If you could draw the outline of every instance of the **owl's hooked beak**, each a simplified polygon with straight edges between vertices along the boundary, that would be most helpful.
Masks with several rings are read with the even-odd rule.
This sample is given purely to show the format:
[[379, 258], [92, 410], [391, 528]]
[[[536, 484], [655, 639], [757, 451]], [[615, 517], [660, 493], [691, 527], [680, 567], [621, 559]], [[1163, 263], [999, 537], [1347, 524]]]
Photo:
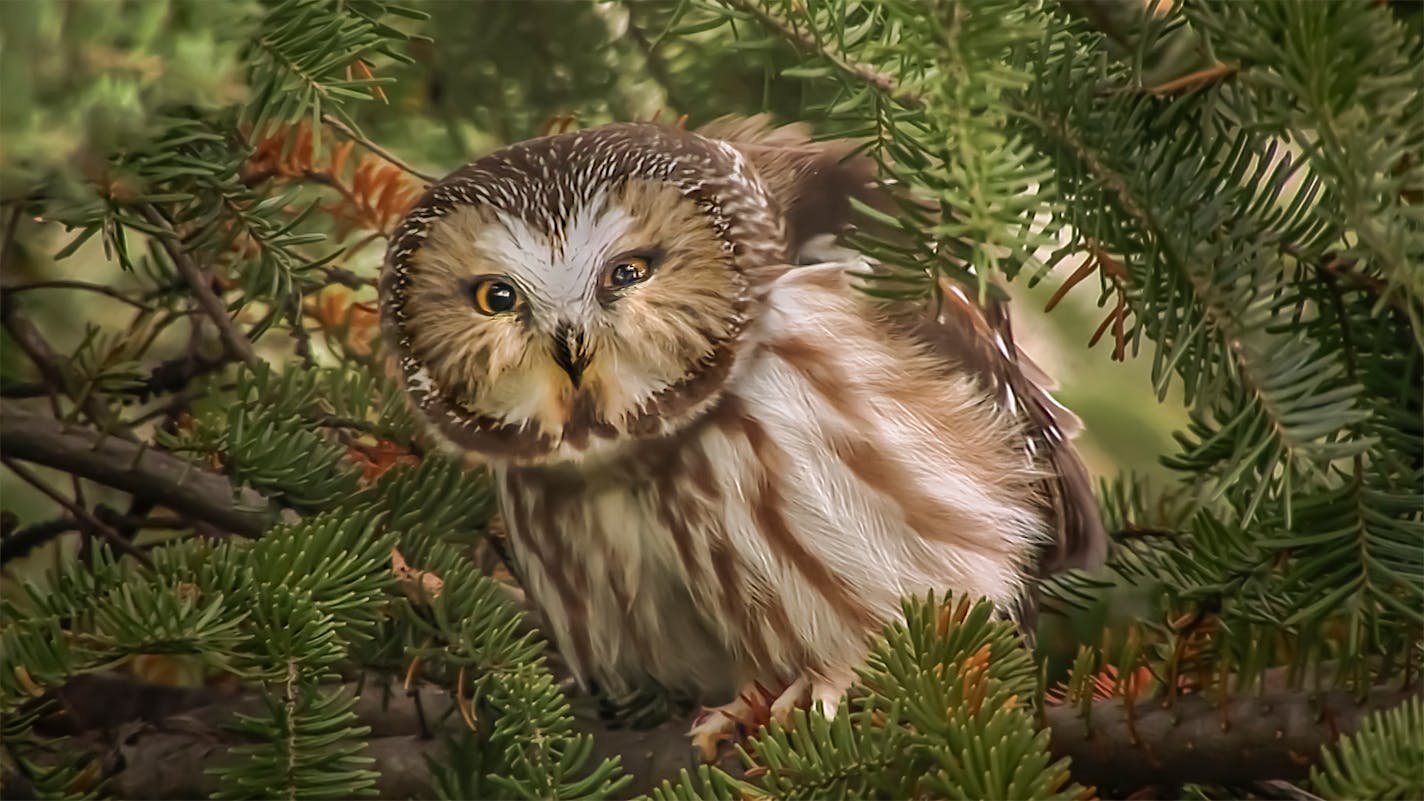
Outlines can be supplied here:
[[568, 375], [574, 388], [579, 388], [583, 373], [591, 361], [591, 355], [583, 329], [565, 322], [559, 326], [553, 336], [553, 355], [556, 362]]

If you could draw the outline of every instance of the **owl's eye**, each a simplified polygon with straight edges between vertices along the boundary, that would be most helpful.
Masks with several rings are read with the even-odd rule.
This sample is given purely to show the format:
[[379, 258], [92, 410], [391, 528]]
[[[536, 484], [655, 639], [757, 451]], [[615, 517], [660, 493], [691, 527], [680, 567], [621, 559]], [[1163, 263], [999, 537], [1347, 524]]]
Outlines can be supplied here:
[[478, 280], [471, 286], [471, 297], [477, 309], [483, 314], [494, 315], [512, 311], [522, 305], [522, 299], [513, 285], [497, 277], [487, 277]]
[[610, 264], [604, 274], [604, 287], [609, 288], [623, 288], [647, 279], [651, 273], [651, 260], [648, 256], [636, 255], [628, 255], [616, 258]]

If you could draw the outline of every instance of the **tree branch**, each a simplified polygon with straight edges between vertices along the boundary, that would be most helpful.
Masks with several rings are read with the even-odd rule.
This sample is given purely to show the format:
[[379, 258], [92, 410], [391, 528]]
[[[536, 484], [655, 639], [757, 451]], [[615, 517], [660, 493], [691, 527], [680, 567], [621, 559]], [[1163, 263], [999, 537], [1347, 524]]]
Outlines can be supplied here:
[[63, 289], [78, 290], [102, 295], [118, 301], [143, 311], [153, 312], [154, 308], [140, 301], [130, 297], [122, 292], [109, 286], [74, 280], [49, 280], [45, 281], [36, 281], [24, 284], [13, 284], [0, 286], [0, 292], [16, 294], [41, 289]]
[[[1356, 728], [1366, 713], [1399, 705], [1419, 688], [1376, 687], [1360, 698], [1346, 691], [1283, 690], [1231, 701], [1225, 708], [1206, 696], [1187, 696], [1166, 707], [1160, 699], [1137, 702], [1131, 728], [1121, 698], [1094, 702], [1090, 726], [1083, 724], [1076, 707], [1056, 706], [1046, 710], [1054, 756], [1071, 756], [1073, 779], [1108, 789], [1195, 782], [1238, 786], [1304, 775], [1321, 746]], [[91, 733], [80, 742], [118, 771], [110, 786], [119, 798], [202, 797], [212, 792], [213, 777], [204, 771], [220, 763], [236, 740], [226, 726], [237, 712], [252, 712], [262, 704], [255, 694], [225, 695], [215, 690], [193, 691], [90, 676], [74, 679], [61, 693], [68, 720]], [[355, 707], [356, 724], [372, 727], [365, 755], [375, 759], [380, 797], [424, 797], [430, 795], [430, 778], [424, 756], [443, 757], [442, 740], [426, 736], [422, 720], [464, 726], [448, 692], [426, 685], [408, 693], [394, 679], [385, 685], [368, 681]], [[628, 796], [645, 793], [683, 768], [695, 768], [686, 734], [691, 717], [673, 719], [648, 730], [613, 728], [600, 721], [580, 720], [579, 727], [595, 736], [594, 760], [617, 755], [635, 782], [622, 792]], [[725, 763], [721, 767], [739, 776], [740, 766]], [[96, 733], [118, 730], [114, 741]], [[143, 700], [124, 700], [139, 693]]]
[[67, 516], [32, 524], [9, 533], [0, 540], [0, 566], [14, 559], [22, 558], [38, 547], [62, 535], [78, 530], [78, 524]]
[[790, 44], [802, 54], [816, 54], [830, 62], [841, 71], [861, 81], [898, 104], [909, 109], [921, 109], [925, 103], [923, 96], [902, 89], [895, 78], [869, 65], [851, 60], [795, 29], [789, 24], [750, 0], [722, 0], [723, 5], [741, 13], [753, 16], [765, 28]]
[[156, 237], [179, 273], [186, 281], [199, 305], [212, 320], [228, 352], [255, 370], [262, 364], [247, 337], [237, 330], [228, 314], [227, 307], [212, 289], [203, 274], [177, 242], [178, 236], [166, 218], [151, 206], [144, 206], [141, 211], [145, 219], [166, 234]]
[[257, 536], [279, 519], [275, 505], [259, 493], [247, 488], [236, 494], [230, 480], [170, 454], [139, 444], [78, 427], [65, 427], [55, 419], [26, 410], [17, 403], [0, 401], [0, 451], [4, 456], [61, 470], [139, 496], [149, 497], [183, 515], [211, 523], [221, 529], [244, 536]]
[[1332, 743], [1341, 734], [1355, 730], [1364, 716], [1373, 711], [1394, 707], [1420, 692], [1420, 688], [1373, 687], [1361, 698], [1346, 690], [1333, 690], [1315, 694], [1305, 689], [1283, 690], [1229, 699], [1225, 705], [1203, 694], [1182, 696], [1169, 706], [1160, 698], [1135, 703], [1129, 725], [1128, 704], [1122, 698], [1094, 702], [1089, 723], [1084, 723], [1073, 706], [1056, 706], [1045, 709], [1054, 755], [1071, 757], [1073, 778], [1105, 788], [1128, 790], [1150, 785], [1193, 783], [1240, 786], [1256, 781], [1304, 776], [1322, 746]]
[[126, 431], [116, 431], [115, 422], [108, 409], [96, 395], [76, 393], [70, 381], [70, 376], [63, 359], [54, 350], [28, 317], [18, 307], [10, 293], [0, 293], [0, 320], [22, 350], [35, 366], [43, 382], [52, 393], [62, 393], [77, 403], [86, 416], [96, 424], [111, 432], [132, 439], [132, 434]]
[[362, 135], [331, 114], [323, 114], [321, 118], [322, 122], [346, 136], [377, 156], [413, 176], [419, 179], [427, 185], [435, 183], [439, 177], [425, 173], [414, 168], [389, 151]]
[[78, 502], [68, 499], [32, 472], [15, 462], [7, 456], [0, 455], [0, 462], [14, 474], [58, 504], [83, 525], [84, 529], [98, 534], [104, 539], [117, 551], [133, 557], [147, 567], [153, 566], [148, 557], [109, 525], [99, 520]]

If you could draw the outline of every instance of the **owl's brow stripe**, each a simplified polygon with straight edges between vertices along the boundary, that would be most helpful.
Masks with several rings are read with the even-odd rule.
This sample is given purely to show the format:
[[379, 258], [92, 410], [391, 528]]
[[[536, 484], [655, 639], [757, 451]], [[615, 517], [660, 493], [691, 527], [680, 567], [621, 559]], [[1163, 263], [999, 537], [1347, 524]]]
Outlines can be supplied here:
[[720, 419], [728, 435], [738, 432], [749, 442], [758, 468], [755, 486], [755, 496], [751, 500], [752, 515], [760, 530], [782, 560], [797, 569], [820, 593], [842, 617], [864, 628], [874, 628], [880, 623], [870, 610], [854, 601], [854, 592], [842, 576], [836, 574], [822, 561], [808, 551], [793, 532], [784, 515], [785, 499], [776, 477], [790, 475], [789, 457], [772, 439], [760, 422], [750, 415], [733, 396], [728, 396], [724, 413]]

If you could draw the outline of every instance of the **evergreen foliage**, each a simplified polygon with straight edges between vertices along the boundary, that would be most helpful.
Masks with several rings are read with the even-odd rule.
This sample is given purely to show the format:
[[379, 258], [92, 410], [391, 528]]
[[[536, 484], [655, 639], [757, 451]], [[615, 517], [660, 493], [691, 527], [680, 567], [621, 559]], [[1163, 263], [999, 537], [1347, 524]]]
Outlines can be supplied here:
[[1320, 765], [1311, 771], [1311, 783], [1325, 798], [1338, 799], [1358, 798], [1403, 799], [1418, 797], [1424, 787], [1424, 705], [1417, 697], [1397, 708], [1372, 714], [1355, 734], [1342, 737], [1338, 745], [1321, 753]]
[[[64, 723], [74, 677], [140, 674], [146, 665], [187, 666], [204, 682], [239, 684], [250, 701], [209, 734], [228, 747], [207, 769], [217, 797], [360, 797], [386, 793], [395, 768], [372, 747], [385, 714], [412, 703], [419, 718], [420, 794], [451, 798], [605, 798], [646, 790], [650, 798], [1085, 798], [1113, 775], [1067, 747], [1118, 714], [1122, 760], [1144, 760], [1134, 714], [1209, 697], [1213, 722], [1231, 724], [1232, 700], [1283, 692], [1316, 759], [1308, 781], [1325, 798], [1423, 795], [1424, 543], [1424, 14], [1405, 3], [1070, 0], [708, 0], [566, 3], [292, 0], [0, 3], [0, 230], [4, 269], [0, 385], [5, 417], [45, 423], [0, 439], [6, 512], [0, 623], [0, 777], [4, 790], [57, 798], [120, 795], [126, 770]], [[987, 606], [952, 597], [905, 599], [905, 621], [882, 632], [852, 694], [831, 717], [802, 711], [750, 734], [734, 760], [679, 775], [633, 776], [602, 741], [635, 720], [587, 720], [524, 608], [483, 472], [430, 445], [386, 370], [371, 303], [384, 240], [430, 178], [492, 147], [576, 123], [766, 112], [829, 136], [862, 137], [900, 206], [862, 210], [857, 243], [892, 267], [868, 291], [934, 303], [940, 274], [1001, 294], [1004, 280], [1058, 285], [1049, 306], [1091, 298], [1102, 315], [1090, 341], [1146, 366], [1157, 398], [1181, 397], [1190, 414], [1158, 476], [1124, 470], [1099, 493], [1115, 542], [1108, 571], [1046, 579], [1043, 608], [1094, 626], [1066, 672], [1047, 666]], [[1157, 786], [1155, 795], [1243, 796], [1305, 772], [1224, 777], [1201, 760]], [[1151, 598], [1149, 613], [1109, 632], [1083, 612], [1123, 597], [1125, 584]], [[1143, 746], [1158, 755], [1182, 742], [1170, 732]], [[1342, 694], [1351, 701], [1341, 715], [1314, 706]], [[275, 522], [225, 525], [244, 511]], [[17, 451], [18, 433], [46, 446]]]
[[703, 770], [695, 780], [684, 770], [677, 783], [666, 782], [651, 794], [656, 801], [728, 796], [786, 799], [817, 798], [1080, 798], [1087, 790], [1071, 783], [1066, 760], [1053, 760], [1047, 749], [1048, 732], [1042, 729], [1030, 706], [1037, 689], [1037, 667], [1012, 623], [994, 619], [991, 605], [930, 598], [905, 601], [906, 623], [889, 627], [859, 677], [864, 693], [842, 703], [831, 718], [797, 709], [789, 725], [775, 721], [741, 748], [753, 781], [739, 780], [723, 772]]

